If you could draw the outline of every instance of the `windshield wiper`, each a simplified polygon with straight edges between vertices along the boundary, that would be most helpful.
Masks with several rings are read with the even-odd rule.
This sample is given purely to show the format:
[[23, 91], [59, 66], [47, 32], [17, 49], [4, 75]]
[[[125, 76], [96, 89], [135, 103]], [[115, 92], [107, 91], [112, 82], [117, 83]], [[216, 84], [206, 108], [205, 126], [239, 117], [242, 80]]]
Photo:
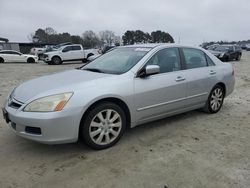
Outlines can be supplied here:
[[93, 71], [91, 72], [105, 73], [101, 70], [96, 68], [86, 68], [84, 69], [81, 70]]

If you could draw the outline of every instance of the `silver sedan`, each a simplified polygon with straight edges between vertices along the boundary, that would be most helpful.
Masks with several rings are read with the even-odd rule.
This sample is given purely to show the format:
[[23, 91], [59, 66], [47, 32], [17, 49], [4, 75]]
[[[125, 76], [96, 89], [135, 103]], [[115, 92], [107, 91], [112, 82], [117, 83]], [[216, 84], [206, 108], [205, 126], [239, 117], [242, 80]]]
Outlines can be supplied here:
[[141, 124], [169, 116], [200, 108], [209, 113], [217, 113], [221, 108], [225, 97], [232, 93], [234, 86], [234, 71], [231, 64], [223, 63], [209, 52], [199, 48], [169, 44], [144, 44], [118, 47], [80, 68], [38, 78], [25, 82], [14, 89], [8, 98], [3, 108], [4, 118], [14, 132], [22, 137], [43, 143], [52, 144], [76, 142], [80, 136], [89, 147], [96, 149], [103, 149], [114, 145], [122, 136], [126, 128], [134, 127]]

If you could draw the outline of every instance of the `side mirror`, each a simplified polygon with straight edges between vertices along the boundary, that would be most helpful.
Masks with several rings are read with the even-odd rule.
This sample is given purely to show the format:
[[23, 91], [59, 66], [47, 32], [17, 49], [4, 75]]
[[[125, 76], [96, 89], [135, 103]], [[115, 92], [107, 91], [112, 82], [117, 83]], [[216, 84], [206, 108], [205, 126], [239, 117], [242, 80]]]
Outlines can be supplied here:
[[143, 69], [142, 69], [138, 75], [140, 77], [146, 77], [151, 75], [158, 74], [160, 71], [160, 67], [157, 65], [148, 65]]

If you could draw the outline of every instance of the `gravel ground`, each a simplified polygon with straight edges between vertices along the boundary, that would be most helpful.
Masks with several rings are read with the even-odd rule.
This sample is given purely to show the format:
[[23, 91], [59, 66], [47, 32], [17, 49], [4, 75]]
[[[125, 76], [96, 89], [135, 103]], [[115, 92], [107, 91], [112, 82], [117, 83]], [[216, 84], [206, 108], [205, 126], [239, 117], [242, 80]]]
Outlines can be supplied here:
[[[18, 137], [7, 126], [2, 117], [0, 117], [0, 188], [33, 187], [81, 187], [85, 188], [90, 187], [114, 188], [118, 187], [131, 188], [136, 187], [155, 188], [159, 187], [178, 188], [199, 188], [203, 187], [216, 188], [249, 188], [250, 184], [250, 86], [250, 52], [244, 52], [241, 62], [231, 62], [235, 68], [236, 84], [234, 93], [225, 99], [224, 107], [218, 114], [210, 115], [197, 111], [193, 111], [147, 124], [128, 130], [116, 146], [102, 151], [93, 151], [81, 143], [58, 145], [44, 145]], [[9, 92], [17, 85], [28, 79], [80, 66], [82, 64], [66, 64], [58, 66], [50, 66], [43, 63], [37, 64], [0, 64], [0, 105], [2, 105]]]

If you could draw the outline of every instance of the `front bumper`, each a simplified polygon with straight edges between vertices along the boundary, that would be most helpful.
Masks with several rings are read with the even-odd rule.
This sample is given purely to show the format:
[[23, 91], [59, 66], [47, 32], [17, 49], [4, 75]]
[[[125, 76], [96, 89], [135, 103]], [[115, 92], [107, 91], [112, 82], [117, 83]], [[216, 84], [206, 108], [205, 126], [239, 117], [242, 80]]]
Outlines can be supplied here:
[[78, 138], [79, 127], [81, 119], [81, 109], [76, 108], [68, 110], [63, 110], [59, 112], [37, 113], [39, 112], [24, 112], [21, 110], [13, 108], [5, 104], [3, 109], [5, 118], [7, 123], [9, 124], [11, 129], [18, 135], [27, 139], [33, 140], [41, 143], [50, 144], [55, 144], [68, 143], [77, 142]]

